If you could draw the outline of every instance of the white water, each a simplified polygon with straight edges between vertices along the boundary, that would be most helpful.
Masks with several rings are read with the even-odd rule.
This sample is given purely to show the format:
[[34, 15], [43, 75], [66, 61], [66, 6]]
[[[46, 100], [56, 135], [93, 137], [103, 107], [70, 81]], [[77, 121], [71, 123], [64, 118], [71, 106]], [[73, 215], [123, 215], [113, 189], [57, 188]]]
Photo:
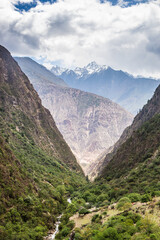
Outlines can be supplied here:
[[67, 202], [71, 204], [72, 202], [70, 198], [69, 199], [68, 197]]
[[55, 239], [56, 234], [59, 232], [59, 226], [61, 222], [60, 220], [62, 216], [61, 214], [58, 218], [57, 216], [56, 228], [54, 233], [49, 235], [49, 236], [44, 239], [51, 240]]
[[51, 240], [55, 239], [56, 234], [59, 232], [59, 226], [61, 222], [60, 220], [62, 216], [61, 214], [57, 219], [59, 220], [56, 222], [56, 229], [54, 233], [52, 234], [51, 239]]
[[[47, 240], [51, 240], [55, 239], [55, 237], [59, 231], [59, 226], [61, 222], [60, 220], [63, 214], [61, 214], [58, 218], [57, 216], [56, 228], [54, 233], [49, 235], [47, 238]], [[68, 198], [67, 201], [69, 204], [72, 202], [70, 198]]]

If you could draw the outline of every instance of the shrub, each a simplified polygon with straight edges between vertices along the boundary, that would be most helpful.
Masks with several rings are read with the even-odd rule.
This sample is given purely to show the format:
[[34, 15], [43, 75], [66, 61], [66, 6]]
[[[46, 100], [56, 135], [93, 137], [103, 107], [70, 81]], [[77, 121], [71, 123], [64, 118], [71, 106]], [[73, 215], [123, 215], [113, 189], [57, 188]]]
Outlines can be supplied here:
[[67, 223], [67, 227], [71, 229], [73, 229], [75, 225], [74, 221], [72, 221], [74, 220], [70, 221]]
[[66, 237], [69, 233], [70, 231], [71, 230], [67, 227], [64, 227], [61, 232], [62, 236]]
[[144, 194], [145, 195], [142, 195], [141, 200], [142, 204], [144, 202], [152, 201], [150, 200], [152, 199], [150, 194]]
[[155, 196], [158, 196], [156, 197], [160, 196], [160, 191], [155, 191]]
[[106, 200], [108, 200], [108, 194], [103, 194], [99, 195], [96, 199], [96, 202], [102, 202]]
[[130, 193], [128, 196], [128, 197], [131, 201], [132, 202], [137, 202], [141, 200], [141, 195], [137, 193]]
[[108, 228], [105, 230], [103, 236], [104, 234], [105, 239], [119, 240], [119, 237], [116, 229], [111, 227], [109, 228]]
[[102, 216], [98, 214], [95, 214], [92, 218], [91, 222], [92, 221], [94, 223], [101, 223]]
[[117, 205], [117, 209], [120, 210], [125, 210], [129, 209], [132, 205], [131, 204], [131, 200], [129, 199], [130, 198], [124, 197], [120, 199]]
[[81, 234], [79, 233], [75, 233], [74, 239], [77, 240], [83, 240], [83, 238]]
[[90, 211], [85, 208], [83, 208], [79, 210], [79, 214], [81, 215], [85, 215], [89, 213]]

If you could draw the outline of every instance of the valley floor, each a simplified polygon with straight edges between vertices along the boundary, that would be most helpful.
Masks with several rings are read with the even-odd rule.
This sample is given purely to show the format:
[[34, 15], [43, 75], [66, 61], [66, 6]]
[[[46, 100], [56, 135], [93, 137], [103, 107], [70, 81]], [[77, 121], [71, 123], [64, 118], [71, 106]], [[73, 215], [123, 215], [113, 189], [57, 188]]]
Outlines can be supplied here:
[[[108, 221], [111, 217], [116, 216], [122, 213], [124, 211], [121, 211], [117, 210], [116, 205], [117, 204], [114, 204], [107, 207], [98, 208], [94, 208], [90, 209], [90, 213], [87, 214], [83, 216], [80, 216], [79, 213], [74, 214], [70, 219], [71, 221], [72, 219], [75, 223], [75, 228], [83, 228], [90, 224], [92, 219], [95, 214], [99, 214], [103, 216], [102, 219], [102, 224], [103, 224]], [[160, 202], [160, 197], [156, 197], [152, 199], [152, 201], [144, 203], [138, 202], [132, 203], [132, 208], [131, 206], [130, 210], [136, 213], [138, 213], [144, 217], [150, 216], [150, 218], [154, 219], [154, 220], [160, 227], [160, 208], [158, 205], [159, 200]]]

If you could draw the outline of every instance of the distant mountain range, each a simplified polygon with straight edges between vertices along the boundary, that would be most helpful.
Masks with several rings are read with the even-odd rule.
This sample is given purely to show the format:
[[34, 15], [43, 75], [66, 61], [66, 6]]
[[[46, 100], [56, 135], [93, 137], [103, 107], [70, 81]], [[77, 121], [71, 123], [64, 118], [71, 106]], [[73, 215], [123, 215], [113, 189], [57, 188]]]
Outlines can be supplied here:
[[117, 103], [133, 114], [136, 115], [143, 106], [152, 96], [156, 88], [160, 84], [160, 80], [150, 79], [152, 78], [134, 77], [127, 73], [120, 70], [115, 70], [110, 67], [106, 67], [105, 65], [101, 66], [94, 62], [92, 62], [83, 68], [76, 68], [72, 70], [61, 68], [57, 66], [53, 66], [51, 70], [53, 73], [63, 79], [70, 87], [93, 93], [108, 98]]
[[[61, 80], [52, 73], [51, 73], [56, 81], [56, 84], [48, 78], [48, 70], [35, 62], [31, 59], [27, 58], [15, 58], [22, 69], [29, 78], [31, 82], [39, 94], [45, 107], [49, 109], [55, 120], [57, 126], [63, 135], [79, 162], [85, 172], [89, 164], [94, 162], [97, 157], [117, 141], [125, 128], [132, 123], [133, 116], [117, 104], [106, 98], [90, 93], [67, 87], [65, 87]], [[59, 70], [57, 67], [57, 73]], [[58, 80], [60, 83], [58, 86]]]

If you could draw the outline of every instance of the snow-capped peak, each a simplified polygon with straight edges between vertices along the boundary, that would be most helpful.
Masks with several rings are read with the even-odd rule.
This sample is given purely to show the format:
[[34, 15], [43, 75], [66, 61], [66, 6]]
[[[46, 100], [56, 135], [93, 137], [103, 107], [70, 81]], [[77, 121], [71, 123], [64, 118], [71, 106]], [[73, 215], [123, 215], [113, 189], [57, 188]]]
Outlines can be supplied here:
[[62, 73], [64, 73], [69, 74], [74, 72], [77, 76], [79, 78], [85, 75], [92, 74], [96, 72], [101, 72], [99, 71], [107, 69], [106, 65], [99, 65], [94, 61], [90, 63], [82, 68], [78, 67], [77, 67], [73, 70], [65, 69], [67, 68], [62, 68], [58, 66], [53, 66], [51, 70], [54, 74], [58, 76], [62, 75]]
[[84, 68], [88, 71], [88, 74], [91, 74], [95, 72], [98, 72], [104, 69], [106, 69], [108, 68], [104, 65], [100, 66], [102, 65], [99, 65], [94, 61], [90, 63]]
[[94, 61], [90, 63], [86, 66], [86, 68], [90, 68], [95, 69], [100, 66]]
[[67, 70], [66, 68], [63, 68], [56, 65], [57, 66], [53, 66], [51, 69], [51, 70], [56, 76], [60, 76], [63, 72]]
[[76, 67], [74, 70], [75, 73], [80, 76], [84, 75], [88, 73], [87, 68], [86, 70], [84, 66], [84, 68]]
[[78, 68], [80, 67], [75, 68], [74, 72], [78, 75], [81, 76], [87, 74], [92, 74], [96, 72], [98, 72], [102, 70], [106, 69], [108, 68], [104, 65], [99, 65], [94, 61], [90, 63], [82, 68]]

